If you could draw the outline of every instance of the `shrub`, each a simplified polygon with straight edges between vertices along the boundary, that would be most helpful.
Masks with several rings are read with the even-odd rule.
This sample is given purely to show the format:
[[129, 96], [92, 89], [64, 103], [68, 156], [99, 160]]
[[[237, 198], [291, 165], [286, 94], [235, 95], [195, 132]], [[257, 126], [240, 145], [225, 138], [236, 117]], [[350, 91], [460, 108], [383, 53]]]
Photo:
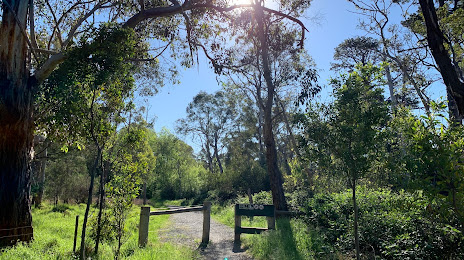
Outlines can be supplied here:
[[69, 209], [70, 209], [69, 205], [65, 204], [57, 204], [59, 205], [55, 205], [52, 209], [52, 212], [58, 212], [63, 213]]
[[[393, 192], [387, 189], [372, 190], [362, 187], [358, 192], [360, 244], [364, 254], [369, 256], [376, 255], [388, 259], [454, 259], [464, 257], [463, 237], [456, 224], [452, 222], [447, 222], [438, 218], [432, 203], [419, 193]], [[314, 198], [310, 199], [304, 209], [307, 213], [306, 222], [318, 228], [323, 239], [329, 244], [333, 244], [343, 251], [353, 250], [353, 213], [351, 197], [351, 190], [342, 193], [324, 194], [316, 194]]]

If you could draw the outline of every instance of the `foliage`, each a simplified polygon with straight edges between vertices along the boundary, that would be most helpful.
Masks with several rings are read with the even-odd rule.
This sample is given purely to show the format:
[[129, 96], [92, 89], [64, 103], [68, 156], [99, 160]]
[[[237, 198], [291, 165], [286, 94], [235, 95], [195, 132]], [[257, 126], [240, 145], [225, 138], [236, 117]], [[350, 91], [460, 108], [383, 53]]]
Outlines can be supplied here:
[[149, 184], [149, 192], [155, 199], [167, 199], [190, 198], [200, 194], [198, 193], [206, 193], [205, 187], [208, 180], [205, 169], [195, 161], [192, 148], [167, 130], [163, 129], [161, 133], [157, 134], [156, 137], [150, 140], [150, 146], [156, 158], [156, 163], [154, 168], [155, 182]]
[[82, 139], [93, 140], [95, 133], [100, 133], [105, 140], [111, 131], [114, 131], [111, 120], [120, 120], [116, 112], [125, 106], [125, 101], [129, 97], [134, 86], [132, 74], [134, 69], [127, 60], [133, 57], [135, 44], [134, 32], [129, 29], [124, 29], [116, 25], [106, 24], [97, 30], [93, 30], [83, 35], [77, 46], [68, 52], [66, 61], [60, 65], [43, 85], [41, 93], [37, 101], [40, 112], [39, 116], [40, 122], [39, 129], [45, 130], [47, 134], [69, 145], [78, 142]]
[[113, 148], [115, 152], [109, 155], [110, 176], [105, 188], [110, 214], [105, 214], [106, 218], [103, 222], [107, 221], [111, 228], [105, 232], [108, 234], [114, 233], [118, 244], [115, 252], [117, 258], [119, 258], [120, 250], [122, 245], [126, 239], [127, 233], [126, 221], [134, 200], [138, 195], [142, 178], [150, 169], [149, 164], [154, 161], [153, 154], [146, 138], [147, 129], [139, 124], [130, 124], [125, 128], [121, 129], [118, 134], [116, 142]]
[[[374, 255], [389, 259], [400, 259], [412, 258], [439, 259], [448, 258], [457, 259], [463, 257], [464, 252], [462, 233], [454, 226], [445, 221], [441, 221], [430, 211], [436, 204], [440, 204], [444, 200], [436, 201], [431, 204], [427, 197], [420, 192], [410, 193], [404, 191], [394, 192], [389, 189], [371, 189], [364, 186], [358, 189], [358, 197], [360, 229], [360, 243], [363, 254], [373, 259]], [[333, 244], [341, 251], [351, 251], [353, 240], [350, 231], [353, 221], [353, 209], [351, 201], [351, 191], [326, 194], [318, 193], [305, 204], [304, 209], [307, 215], [306, 222], [315, 227], [326, 244]]]
[[88, 151], [81, 151], [74, 148], [65, 153], [61, 151], [60, 152], [55, 144], [49, 151], [51, 158], [47, 165], [45, 175], [45, 193], [47, 197], [57, 203], [59, 199], [68, 202], [84, 203], [87, 196], [90, 179], [88, 173], [87, 162], [91, 153]]
[[[321, 114], [309, 113], [296, 117], [303, 133], [300, 139], [300, 147], [307, 161], [311, 163], [321, 172], [326, 172], [330, 169], [335, 173], [340, 173], [350, 181], [356, 180], [363, 177], [368, 171], [376, 156], [377, 142], [381, 139], [380, 130], [385, 126], [388, 119], [387, 106], [379, 86], [382, 84], [380, 69], [371, 65], [357, 67], [358, 70], [343, 76], [339, 79], [331, 80], [335, 87], [334, 92], [335, 102], [328, 106], [320, 105]], [[307, 111], [312, 112], [312, 104]]]
[[[29, 259], [33, 260], [72, 259], [78, 259], [72, 252], [75, 216], [84, 214], [85, 204], [73, 205], [69, 205], [68, 214], [50, 211], [51, 207], [45, 203], [41, 209], [32, 209], [34, 220], [33, 226], [35, 232], [33, 241], [29, 243], [19, 243], [15, 247], [5, 248], [0, 251], [0, 260], [16, 260]], [[161, 260], [168, 259], [194, 259], [197, 254], [190, 249], [185, 247], [176, 246], [169, 243], [161, 243], [159, 240], [158, 231], [165, 226], [169, 224], [168, 216], [159, 216], [150, 220], [149, 229], [150, 229], [147, 248], [138, 248], [138, 231], [137, 227], [139, 220], [140, 208], [136, 207], [132, 207], [127, 221], [129, 234], [128, 236], [129, 240], [123, 245], [121, 252], [121, 259], [157, 259]], [[97, 259], [111, 259], [115, 257], [112, 248], [116, 246], [114, 242], [106, 241], [101, 245]], [[90, 246], [89, 250], [93, 250]]]
[[389, 181], [394, 187], [412, 190], [420, 190], [433, 201], [440, 201], [440, 207], [435, 209], [450, 224], [455, 222], [464, 223], [462, 203], [464, 188], [462, 156], [464, 149], [464, 130], [462, 126], [447, 127], [444, 123], [445, 119], [441, 111], [447, 106], [442, 103], [432, 103], [432, 108], [436, 108], [433, 117], [417, 117], [407, 111], [399, 111], [397, 116], [392, 121], [386, 131], [389, 138], [388, 147], [389, 151], [379, 160], [384, 163], [383, 167], [389, 170]]
[[66, 204], [57, 204], [59, 205], [55, 205], [52, 209], [52, 212], [58, 212], [63, 213], [71, 208]]

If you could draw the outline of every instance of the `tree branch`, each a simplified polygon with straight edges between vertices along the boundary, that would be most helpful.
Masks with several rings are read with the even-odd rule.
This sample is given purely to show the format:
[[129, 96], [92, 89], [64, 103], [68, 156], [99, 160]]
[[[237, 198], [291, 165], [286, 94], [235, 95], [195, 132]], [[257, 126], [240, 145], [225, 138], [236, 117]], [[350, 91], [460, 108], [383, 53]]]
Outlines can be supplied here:
[[66, 58], [66, 55], [63, 53], [59, 53], [52, 55], [39, 69], [38, 68], [34, 74], [34, 75], [36, 79], [39, 84], [41, 83], [51, 74], [58, 64], [62, 63]]

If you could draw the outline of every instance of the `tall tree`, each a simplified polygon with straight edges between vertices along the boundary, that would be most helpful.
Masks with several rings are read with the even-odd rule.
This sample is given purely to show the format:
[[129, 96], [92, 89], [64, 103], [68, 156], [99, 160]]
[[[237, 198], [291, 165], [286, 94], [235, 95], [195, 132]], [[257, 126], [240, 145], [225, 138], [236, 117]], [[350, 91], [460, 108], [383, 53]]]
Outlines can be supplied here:
[[[380, 74], [380, 69], [371, 65], [357, 67], [355, 71], [338, 79], [333, 80], [335, 101], [331, 106], [331, 114], [324, 118], [324, 122], [315, 122], [319, 125], [303, 125], [305, 146], [301, 147], [306, 152], [306, 156], [312, 157], [319, 165], [330, 165], [332, 172], [341, 172], [343, 177], [346, 178], [349, 187], [352, 191], [352, 197], [354, 216], [354, 231], [356, 258], [360, 260], [360, 247], [358, 225], [358, 211], [356, 189], [359, 180], [367, 175], [376, 156], [374, 152], [379, 143], [379, 130], [388, 122], [388, 108], [384, 99], [382, 90], [379, 86], [382, 82]], [[322, 133], [313, 131], [314, 129], [326, 130]], [[314, 115], [308, 115], [309, 119]]]
[[[439, 21], [437, 14], [435, 5], [433, 0], [419, 0], [421, 10], [425, 23], [428, 46], [432, 53], [434, 59], [437, 65], [443, 80], [450, 94], [450, 106], [455, 102], [457, 107], [458, 113], [452, 115], [458, 123], [462, 123], [462, 119], [464, 114], [464, 80], [462, 64], [458, 64], [463, 61], [462, 57], [456, 52], [456, 47], [463, 48], [462, 39], [462, 29], [458, 30], [457, 35], [459, 35], [457, 43], [452, 41], [454, 37], [450, 35], [445, 35]], [[462, 13], [462, 2], [460, 7], [460, 1], [454, 1], [454, 11], [461, 9]], [[463, 23], [462, 15], [458, 15], [454, 18], [459, 20], [458, 23]], [[440, 3], [444, 5], [445, 0]]]
[[[165, 46], [162, 50], [172, 46], [183, 48], [186, 44], [172, 45], [173, 41], [181, 38], [180, 21], [185, 20], [190, 46], [193, 46], [192, 36], [201, 35], [201, 26], [193, 26], [202, 22], [209, 23], [228, 18], [220, 14], [244, 7], [251, 7], [253, 4], [228, 6], [222, 3], [185, 1], [181, 3], [175, 0], [170, 3], [165, 2], [147, 3], [143, 1], [129, 3], [106, 1], [71, 1], [67, 2], [48, 0], [36, 10], [34, 1], [22, 1], [4, 0], [2, 6], [2, 23], [0, 33], [0, 177], [0, 207], [5, 210], [0, 211], [0, 226], [1, 232], [0, 246], [10, 245], [19, 240], [28, 242], [32, 237], [32, 221], [30, 211], [30, 164], [35, 121], [33, 105], [35, 99], [41, 95], [40, 84], [46, 82], [52, 72], [68, 58], [67, 52], [76, 46], [79, 35], [95, 27], [100, 18], [110, 21], [121, 21], [125, 28], [136, 29], [141, 39], [153, 37]], [[291, 14], [266, 8], [264, 13], [272, 13], [281, 17], [297, 21]], [[156, 51], [150, 56], [139, 57], [135, 60], [157, 62]], [[184, 63], [188, 66], [191, 60]], [[140, 46], [148, 46], [142, 42]]]
[[420, 100], [426, 113], [430, 115], [430, 101], [425, 92], [425, 91], [434, 81], [433, 74], [427, 60], [428, 54], [425, 49], [417, 46], [416, 36], [403, 28], [394, 16], [405, 15], [408, 10], [404, 10], [404, 14], [400, 10], [395, 9], [395, 1], [387, 0], [376, 0], [368, 2], [360, 0], [350, 0], [359, 11], [361, 15], [366, 19], [360, 22], [360, 27], [370, 34], [376, 37], [378, 44], [376, 51], [380, 61], [384, 63], [385, 70], [384, 71], [387, 81], [393, 108], [396, 108], [396, 104], [403, 105], [415, 105], [415, 97], [410, 98], [410, 88], [413, 89], [416, 95]]
[[[233, 106], [227, 103], [225, 92], [220, 91], [213, 94], [208, 94], [204, 92], [201, 92], [194, 97], [192, 102], [188, 106], [186, 110], [187, 114], [187, 118], [178, 120], [176, 130], [183, 135], [191, 135], [195, 139], [200, 139], [201, 144], [208, 168], [211, 173], [215, 171], [216, 165], [219, 169], [220, 173], [223, 173], [223, 165], [220, 152], [223, 145], [222, 141], [226, 134], [228, 129], [231, 125], [234, 115]], [[216, 162], [213, 165], [213, 160]]]

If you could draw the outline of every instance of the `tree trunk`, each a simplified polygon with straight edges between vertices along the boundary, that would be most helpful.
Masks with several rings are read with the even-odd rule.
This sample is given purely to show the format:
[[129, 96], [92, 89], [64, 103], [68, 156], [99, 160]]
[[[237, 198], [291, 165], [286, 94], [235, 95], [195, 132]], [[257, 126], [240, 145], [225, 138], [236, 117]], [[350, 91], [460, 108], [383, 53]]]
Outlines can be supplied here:
[[[100, 240], [101, 231], [102, 227], [101, 226], [101, 222], [104, 205], [105, 195], [105, 191], [104, 186], [106, 182], [106, 178], [104, 169], [102, 167], [100, 175], [100, 183], [99, 187], [100, 191], [99, 204], [99, 211], [97, 219], [97, 231], [95, 245], [95, 254], [98, 255], [98, 252]], [[103, 157], [99, 160], [101, 161], [101, 165], [103, 165]]]
[[[397, 104], [396, 95], [395, 97], [394, 89], [394, 85], [390, 70], [390, 66], [386, 64], [385, 68], [385, 72], [389, 89], [390, 99], [391, 97], [391, 102], [393, 110], [396, 110]], [[383, 60], [386, 61], [386, 59]]]
[[356, 198], [356, 181], [354, 180], [352, 180], [352, 197], [354, 212], [354, 233], [355, 241], [356, 259], [359, 260], [360, 260], [360, 251], [359, 240], [358, 221], [358, 210]]
[[451, 96], [453, 97], [457, 107], [461, 116], [464, 115], [464, 79], [462, 79], [459, 72], [460, 68], [453, 63], [451, 59], [448, 51], [445, 47], [445, 38], [439, 26], [438, 19], [433, 0], [419, 0], [420, 7], [425, 21], [427, 32], [427, 39], [428, 45], [431, 51], [447, 89], [451, 92]]
[[287, 205], [285, 195], [284, 195], [282, 175], [278, 167], [277, 152], [272, 126], [272, 111], [275, 87], [272, 78], [269, 63], [268, 45], [264, 27], [264, 13], [262, 7], [257, 7], [255, 8], [257, 19], [258, 31], [258, 35], [260, 43], [260, 48], [263, 70], [263, 76], [266, 82], [267, 90], [267, 98], [264, 110], [264, 124], [263, 128], [264, 142], [266, 149], [266, 158], [267, 166], [274, 206], [278, 210], [287, 210]]
[[41, 162], [41, 171], [39, 179], [39, 189], [37, 193], [37, 195], [35, 207], [40, 207], [43, 198], [45, 182], [45, 173], [47, 158], [47, 148], [45, 148], [43, 156], [41, 159], [40, 164]]
[[85, 254], [85, 244], [86, 228], [88, 217], [89, 212], [92, 201], [93, 189], [96, 170], [97, 169], [99, 160], [101, 156], [102, 151], [100, 147], [98, 147], [97, 150], [97, 155], [95, 159], [94, 165], [92, 169], [91, 175], [91, 179], [88, 193], [88, 197], [86, 209], [84, 216], [82, 231], [81, 239], [80, 258], [82, 259], [86, 259]]
[[448, 108], [448, 111], [450, 122], [452, 122], [452, 125], [456, 125], [455, 126], [463, 124], [462, 123], [462, 117], [459, 112], [457, 105], [449, 89], [447, 89]]
[[223, 172], [223, 167], [219, 156], [218, 149], [218, 136], [217, 132], [215, 132], [214, 137], [214, 155], [218, 164], [220, 171], [221, 175]]
[[30, 241], [33, 236], [31, 211], [30, 190], [31, 159], [32, 155], [34, 126], [33, 117], [33, 95], [36, 84], [34, 78], [30, 77], [26, 66], [26, 62], [28, 58], [26, 40], [20, 28], [19, 24], [24, 28], [26, 24], [28, 5], [28, 1], [18, 1], [4, 0], [2, 6], [3, 12], [0, 33], [0, 210], [0, 247], [13, 245], [20, 241]]

